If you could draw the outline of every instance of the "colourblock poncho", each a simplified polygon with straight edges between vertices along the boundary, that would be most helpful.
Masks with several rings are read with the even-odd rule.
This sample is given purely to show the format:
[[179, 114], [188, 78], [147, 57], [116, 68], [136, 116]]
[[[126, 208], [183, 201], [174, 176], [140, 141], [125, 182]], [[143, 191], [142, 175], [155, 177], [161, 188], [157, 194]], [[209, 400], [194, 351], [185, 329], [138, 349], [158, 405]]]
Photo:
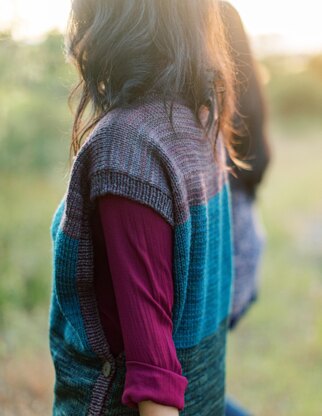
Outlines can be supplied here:
[[224, 166], [226, 157], [222, 143], [218, 141], [218, 162], [214, 162], [212, 144], [203, 134], [195, 119], [193, 112], [181, 102], [176, 103], [173, 110], [173, 129], [163, 104], [156, 96], [125, 108], [113, 110], [101, 120], [82, 147], [74, 161], [66, 192], [55, 213], [51, 228], [53, 244], [53, 281], [50, 314], [50, 346], [56, 373], [54, 415], [109, 415], [113, 416], [138, 415], [139, 411], [121, 404], [126, 369], [124, 351], [115, 358], [111, 353], [100, 322], [93, 286], [93, 244], [90, 218], [98, 197], [107, 193], [119, 194], [148, 205], [162, 215], [173, 226], [174, 238], [173, 268], [174, 290], [173, 323], [173, 339], [184, 376], [188, 379], [184, 408], [179, 414], [187, 416], [222, 416], [224, 412], [225, 378], [225, 352], [227, 325], [230, 305], [232, 276], [232, 250], [229, 188], [227, 174]]

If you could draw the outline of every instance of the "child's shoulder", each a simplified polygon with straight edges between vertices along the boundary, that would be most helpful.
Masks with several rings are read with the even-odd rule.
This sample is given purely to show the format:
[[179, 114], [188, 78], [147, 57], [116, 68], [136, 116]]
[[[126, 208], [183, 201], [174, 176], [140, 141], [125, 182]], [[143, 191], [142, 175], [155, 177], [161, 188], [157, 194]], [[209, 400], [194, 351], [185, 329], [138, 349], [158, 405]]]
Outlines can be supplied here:
[[145, 105], [141, 105], [131, 106], [123, 108], [117, 108], [112, 110], [102, 117], [95, 127], [86, 141], [85, 146], [92, 148], [98, 145], [109, 149], [112, 146], [121, 147], [123, 151], [135, 150], [134, 148], [145, 146], [148, 142], [151, 145], [160, 141], [162, 134], [159, 126], [165, 127], [167, 122], [159, 108]]

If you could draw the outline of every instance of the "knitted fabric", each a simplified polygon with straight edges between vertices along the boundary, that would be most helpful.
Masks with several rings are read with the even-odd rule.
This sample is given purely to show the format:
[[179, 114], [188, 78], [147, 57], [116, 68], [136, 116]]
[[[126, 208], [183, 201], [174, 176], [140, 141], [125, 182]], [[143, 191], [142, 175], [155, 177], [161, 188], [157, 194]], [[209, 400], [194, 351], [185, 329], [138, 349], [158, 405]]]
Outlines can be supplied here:
[[192, 416], [222, 416], [224, 412], [225, 378], [225, 345], [231, 294], [232, 272], [232, 251], [229, 184], [224, 164], [226, 155], [220, 139], [217, 144], [218, 162], [213, 159], [213, 144], [205, 138], [191, 110], [182, 103], [177, 102], [173, 109], [173, 129], [163, 104], [156, 96], [122, 109], [115, 109], [103, 118], [83, 145], [74, 161], [66, 192], [55, 212], [51, 227], [53, 246], [53, 279], [50, 314], [50, 348], [56, 371], [55, 396], [53, 407], [53, 415], [116, 415], [120, 416], [139, 415], [138, 410], [121, 404], [126, 369], [124, 351], [115, 358], [111, 353], [100, 322], [93, 286], [93, 243], [90, 218], [99, 196], [109, 193], [122, 195], [152, 207], [172, 225], [174, 234], [173, 277], [174, 281], [173, 338], [183, 375], [189, 380], [185, 395], [185, 406], [179, 415]]
[[233, 234], [234, 268], [234, 289], [229, 327], [233, 329], [250, 308], [253, 303], [257, 300], [260, 286], [259, 272], [265, 241], [265, 235], [257, 213], [254, 198], [245, 191], [242, 187], [232, 186], [231, 191]]

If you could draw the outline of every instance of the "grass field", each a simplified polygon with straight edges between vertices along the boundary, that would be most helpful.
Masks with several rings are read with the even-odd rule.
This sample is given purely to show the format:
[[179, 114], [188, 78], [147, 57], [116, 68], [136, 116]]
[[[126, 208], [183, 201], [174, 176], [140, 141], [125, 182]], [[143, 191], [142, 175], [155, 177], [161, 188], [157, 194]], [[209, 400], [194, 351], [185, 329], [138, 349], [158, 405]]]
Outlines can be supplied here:
[[257, 414], [261, 416], [317, 416], [322, 414], [321, 386], [322, 382], [322, 212], [322, 165], [321, 161], [322, 149], [322, 141], [320, 137], [274, 137], [274, 160], [260, 196], [260, 210], [267, 234], [267, 246], [262, 268], [262, 286], [259, 300], [237, 330], [229, 338], [228, 369], [228, 381], [229, 391]]

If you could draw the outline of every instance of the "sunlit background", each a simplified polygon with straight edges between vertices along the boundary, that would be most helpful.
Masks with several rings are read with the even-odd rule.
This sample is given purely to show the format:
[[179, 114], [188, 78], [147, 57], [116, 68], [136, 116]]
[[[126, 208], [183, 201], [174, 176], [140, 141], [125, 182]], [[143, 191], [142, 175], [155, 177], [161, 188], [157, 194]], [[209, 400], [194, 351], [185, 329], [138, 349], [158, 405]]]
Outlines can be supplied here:
[[[232, 0], [242, 17], [258, 62], [267, 100], [269, 118], [268, 135], [273, 151], [273, 161], [259, 193], [258, 206], [267, 235], [267, 245], [261, 272], [262, 283], [259, 301], [228, 340], [228, 391], [257, 416], [322, 416], [322, 354], [322, 69], [322, 3], [316, 0], [301, 2], [282, 0], [259, 1], [251, 0]], [[0, 0], [0, 300], [0, 416], [34, 416], [51, 414], [53, 371], [49, 357], [47, 320], [51, 277], [51, 245], [49, 230], [52, 215], [65, 190], [68, 150], [72, 118], [67, 105], [68, 92], [75, 81], [75, 73], [64, 60], [62, 38], [69, 9], [69, 0]]]
[[[307, 0], [303, 2], [288, 0], [257, 1], [251, 0], [234, 0], [230, 2], [237, 7], [251, 36], [255, 38], [258, 49], [265, 48], [265, 52], [280, 51], [309, 52], [322, 50], [322, 27], [321, 22], [322, 4], [316, 0]], [[63, 31], [68, 14], [70, 2], [66, 0], [51, 1], [47, 0], [0, 0], [0, 26], [5, 27], [14, 26], [14, 37], [32, 40], [38, 39], [47, 31], [53, 28], [57, 28]]]

